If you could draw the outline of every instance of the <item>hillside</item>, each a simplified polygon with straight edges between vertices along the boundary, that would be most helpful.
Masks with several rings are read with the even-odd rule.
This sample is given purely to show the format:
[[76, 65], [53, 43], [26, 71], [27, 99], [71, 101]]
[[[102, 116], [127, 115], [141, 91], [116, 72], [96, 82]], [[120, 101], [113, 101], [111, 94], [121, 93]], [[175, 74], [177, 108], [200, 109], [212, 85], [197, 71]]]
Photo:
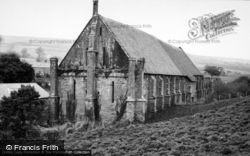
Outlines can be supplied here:
[[250, 74], [250, 60], [237, 59], [229, 58], [212, 57], [208, 56], [202, 56], [189, 54], [190, 59], [195, 63], [198, 68], [202, 68], [206, 65], [210, 65], [223, 67], [225, 70], [229, 70], [233, 72], [238, 72], [242, 74]]
[[[13, 51], [14, 51], [20, 54], [23, 49], [26, 48], [28, 53], [30, 54], [32, 59], [34, 59], [37, 57], [36, 50], [37, 48], [41, 47], [44, 51], [46, 53], [46, 57], [49, 58], [55, 56], [59, 57], [61, 59], [65, 56], [67, 52], [74, 42], [74, 40], [66, 39], [47, 38], [29, 37], [24, 37], [6, 36], [2, 36], [2, 41], [0, 45], [0, 52]], [[232, 75], [246, 74], [250, 74], [250, 60], [235, 59], [223, 58], [219, 58], [213, 57], [203, 56], [188, 54], [191, 59], [197, 67], [201, 70], [203, 69], [205, 65], [213, 65], [222, 67], [232, 72]]]
[[26, 37], [6, 36], [0, 36], [2, 37], [2, 41], [0, 45], [0, 52], [12, 52], [14, 51], [20, 54], [23, 49], [26, 48], [28, 53], [32, 56], [30, 57], [34, 59], [37, 57], [36, 50], [37, 48], [41, 47], [44, 51], [46, 54], [47, 58], [49, 58], [55, 56], [60, 57], [58, 58], [63, 58], [66, 54], [69, 49], [74, 42], [74, 40], [63, 39], [49, 38]]
[[125, 127], [110, 127], [91, 131], [84, 134], [83, 132], [68, 136], [65, 143], [67, 149], [75, 149], [82, 150], [91, 149], [94, 155], [98, 156], [107, 155], [124, 155], [133, 156], [146, 155], [150, 156], [155, 155], [187, 156], [194, 155], [204, 156], [211, 155], [238, 155], [247, 156], [250, 152], [250, 99], [233, 104], [229, 102], [227, 104], [228, 106], [208, 111], [204, 113], [199, 113], [192, 116], [188, 116], [180, 118], [175, 118], [168, 121], [154, 123], [142, 125], [133, 125]]

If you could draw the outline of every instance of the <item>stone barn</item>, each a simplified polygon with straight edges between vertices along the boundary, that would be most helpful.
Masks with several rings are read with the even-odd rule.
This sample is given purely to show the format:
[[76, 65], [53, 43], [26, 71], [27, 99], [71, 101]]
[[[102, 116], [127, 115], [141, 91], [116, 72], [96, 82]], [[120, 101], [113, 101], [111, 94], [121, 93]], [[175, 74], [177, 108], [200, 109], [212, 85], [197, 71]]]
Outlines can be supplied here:
[[58, 58], [50, 58], [51, 86], [50, 98], [51, 100], [51, 121], [56, 122], [59, 120], [75, 122], [79, 122], [83, 121], [87, 118], [92, 121], [101, 121], [104, 123], [111, 123], [111, 122], [125, 119], [131, 122], [135, 121], [144, 122], [154, 116], [159, 112], [173, 105], [184, 105], [204, 100], [204, 89], [203, 76], [186, 54], [183, 49], [172, 46], [144, 32], [111, 19], [101, 16], [98, 12], [98, 0], [93, 0], [93, 15], [62, 61], [58, 65]]

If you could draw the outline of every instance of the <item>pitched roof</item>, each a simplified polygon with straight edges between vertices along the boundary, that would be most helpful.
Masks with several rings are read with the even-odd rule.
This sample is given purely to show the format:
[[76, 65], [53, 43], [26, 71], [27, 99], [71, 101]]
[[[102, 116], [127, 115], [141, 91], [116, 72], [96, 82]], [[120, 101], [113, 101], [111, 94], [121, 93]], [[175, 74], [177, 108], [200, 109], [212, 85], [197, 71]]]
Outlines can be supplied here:
[[40, 98], [44, 98], [49, 97], [49, 93], [39, 86], [38, 84], [34, 83], [0, 83], [0, 100], [1, 100], [3, 96], [10, 96], [10, 93], [13, 91], [17, 91], [20, 87], [21, 89], [21, 85], [27, 86], [31, 86], [34, 87], [35, 90], [40, 94]]
[[146, 62], [145, 63], [145, 72], [152, 74], [175, 75], [181, 75], [188, 76], [192, 80], [194, 80], [194, 75], [202, 75], [200, 72], [188, 57], [183, 50], [172, 46], [168, 44], [161, 41], [155, 37], [144, 32], [134, 28], [105, 17], [99, 15], [104, 24], [105, 24], [114, 35], [114, 36], [127, 55], [131, 58], [137, 58], [135, 59], [145, 58]]

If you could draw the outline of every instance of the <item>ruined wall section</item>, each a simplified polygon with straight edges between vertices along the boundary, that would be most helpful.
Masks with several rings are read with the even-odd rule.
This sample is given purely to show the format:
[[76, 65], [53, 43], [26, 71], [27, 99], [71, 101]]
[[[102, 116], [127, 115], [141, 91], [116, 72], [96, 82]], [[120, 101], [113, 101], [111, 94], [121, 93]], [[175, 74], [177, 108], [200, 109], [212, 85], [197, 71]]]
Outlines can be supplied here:
[[[192, 97], [196, 99], [195, 96], [196, 90], [196, 84], [195, 82], [191, 82], [187, 77], [183, 76], [175, 76], [157, 75], [145, 74], [143, 84], [144, 84], [143, 89], [143, 95], [146, 100], [146, 120], [150, 120], [156, 116], [158, 112], [163, 111], [174, 105], [181, 105], [191, 103]], [[187, 100], [190, 99], [190, 101]], [[177, 93], [178, 90], [178, 95]]]

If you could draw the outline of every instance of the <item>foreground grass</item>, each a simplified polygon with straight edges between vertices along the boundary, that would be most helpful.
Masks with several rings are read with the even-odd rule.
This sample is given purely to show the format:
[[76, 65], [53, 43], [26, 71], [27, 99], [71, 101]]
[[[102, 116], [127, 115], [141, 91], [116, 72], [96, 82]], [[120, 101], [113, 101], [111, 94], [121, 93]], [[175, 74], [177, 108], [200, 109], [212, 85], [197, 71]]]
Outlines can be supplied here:
[[65, 139], [65, 149], [91, 149], [94, 156], [95, 155], [141, 155], [146, 155], [150, 156], [157, 155], [172, 155], [176, 156], [183, 155], [243, 155], [250, 155], [250, 100], [247, 101], [230, 105], [216, 110], [210, 110], [206, 112], [200, 113], [190, 116], [179, 118], [175, 118], [168, 121], [141, 125], [131, 125], [127, 127], [110, 127], [91, 131], [84, 134], [82, 133], [76, 133]]

